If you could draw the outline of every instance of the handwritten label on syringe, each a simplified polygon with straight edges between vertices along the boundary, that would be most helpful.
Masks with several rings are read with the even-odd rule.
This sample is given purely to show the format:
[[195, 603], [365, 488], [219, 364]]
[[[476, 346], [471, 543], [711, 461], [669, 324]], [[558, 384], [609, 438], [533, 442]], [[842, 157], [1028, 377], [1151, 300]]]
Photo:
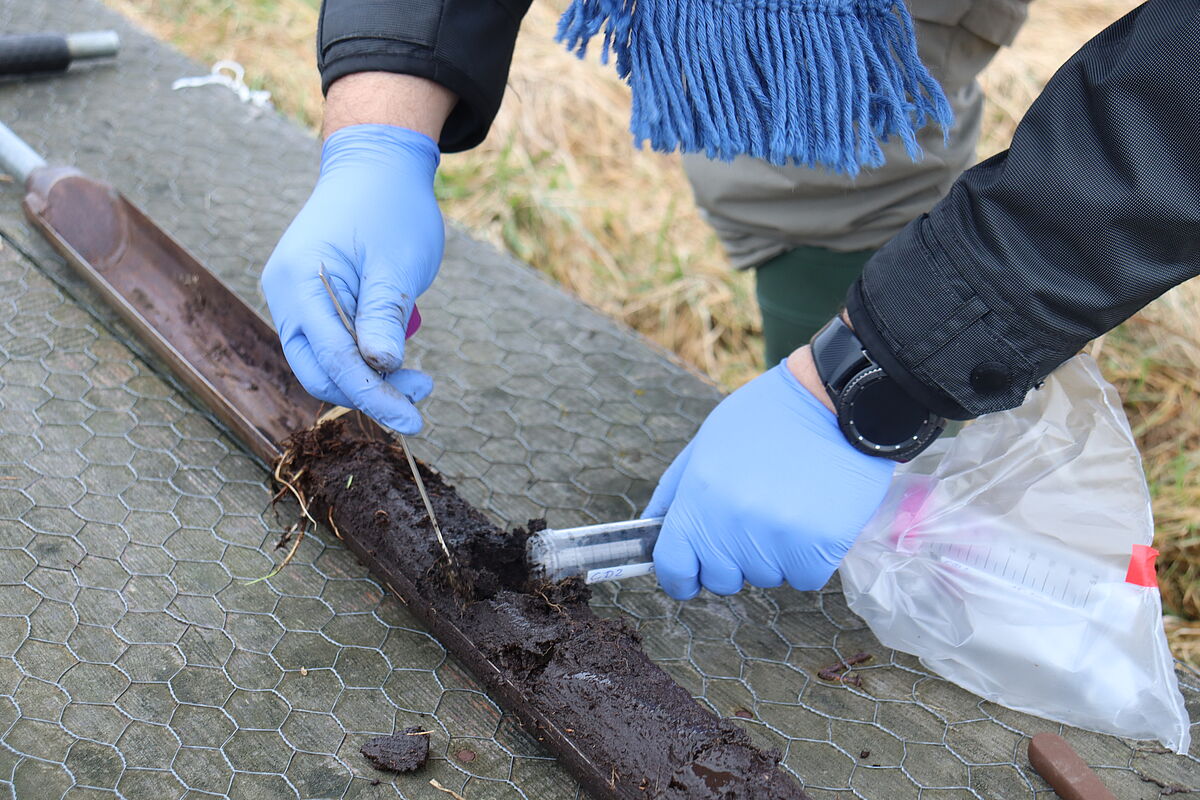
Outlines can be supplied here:
[[589, 570], [585, 576], [585, 582], [589, 584], [633, 577], [654, 573], [654, 566], [652, 562], [636, 564], [610, 567]]

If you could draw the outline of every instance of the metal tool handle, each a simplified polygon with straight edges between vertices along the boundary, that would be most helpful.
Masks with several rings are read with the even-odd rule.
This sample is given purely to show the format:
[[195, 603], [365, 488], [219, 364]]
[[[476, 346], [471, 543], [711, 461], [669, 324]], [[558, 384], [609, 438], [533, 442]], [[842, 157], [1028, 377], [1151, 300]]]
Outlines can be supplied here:
[[99, 31], [66, 35], [54, 34], [39, 34], [0, 36], [0, 75], [16, 75], [41, 72], [57, 72], [66, 70], [74, 60], [114, 56], [119, 48], [119, 37], [115, 31]]
[[10, 175], [23, 186], [32, 172], [36, 169], [46, 166], [46, 161], [35, 151], [3, 123], [0, 123], [0, 170]]

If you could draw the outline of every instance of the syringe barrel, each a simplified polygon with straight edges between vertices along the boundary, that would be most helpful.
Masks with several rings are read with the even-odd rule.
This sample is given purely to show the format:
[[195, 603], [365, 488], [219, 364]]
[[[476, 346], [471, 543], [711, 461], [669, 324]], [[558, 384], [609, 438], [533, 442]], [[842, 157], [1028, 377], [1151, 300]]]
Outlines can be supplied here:
[[544, 568], [548, 579], [557, 580], [571, 576], [581, 575], [589, 582], [627, 577], [652, 571], [652, 552], [663, 522], [661, 517], [557, 530], [548, 529], [531, 538], [528, 545], [530, 560]]

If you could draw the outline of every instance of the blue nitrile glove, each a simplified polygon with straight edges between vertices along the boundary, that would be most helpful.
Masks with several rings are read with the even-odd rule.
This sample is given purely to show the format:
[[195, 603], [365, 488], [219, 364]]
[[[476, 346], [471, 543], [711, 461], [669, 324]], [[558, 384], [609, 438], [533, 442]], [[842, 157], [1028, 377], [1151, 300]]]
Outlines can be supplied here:
[[[282, 237], [262, 273], [262, 287], [290, 366], [307, 392], [324, 401], [361, 410], [382, 424], [407, 435], [419, 431], [422, 419], [413, 404], [430, 393], [433, 381], [422, 372], [403, 369], [405, 333], [416, 299], [435, 279], [443, 254], [444, 226], [432, 187], [439, 158], [437, 143], [422, 134], [395, 126], [366, 124], [339, 129], [325, 141], [319, 179], [308, 201]], [[319, 274], [321, 264], [356, 332], [358, 346], [340, 319]]]
[[815, 590], [824, 585], [884, 497], [895, 463], [858, 452], [845, 441], [832, 412], [802, 386], [783, 362], [733, 393], [713, 410], [695, 436], [665, 472], [643, 516], [666, 516], [654, 553], [655, 571], [664, 590], [675, 599], [691, 599], [704, 587], [717, 594], [736, 594], [746, 581], [755, 586], [774, 587], [785, 581], [797, 590]]

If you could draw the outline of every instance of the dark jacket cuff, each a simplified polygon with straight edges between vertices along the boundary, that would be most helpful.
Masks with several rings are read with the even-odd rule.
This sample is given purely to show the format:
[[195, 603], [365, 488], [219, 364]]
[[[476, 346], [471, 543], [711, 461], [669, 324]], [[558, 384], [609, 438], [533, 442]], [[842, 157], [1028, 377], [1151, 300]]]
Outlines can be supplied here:
[[529, 5], [529, 0], [431, 0], [405, 3], [392, 0], [324, 0], [317, 39], [323, 92], [338, 79], [353, 73], [373, 71], [391, 72], [429, 79], [454, 92], [459, 98], [443, 129], [438, 146], [444, 152], [457, 152], [476, 146], [485, 138], [502, 101], [520, 21]]
[[1026, 395], [1041, 379], [1082, 347], [1087, 339], [1044, 331], [1014, 312], [1000, 297], [970, 278], [982, 273], [970, 252], [943, 226], [926, 214], [908, 226], [873, 257], [847, 295], [847, 309], [852, 325], [872, 358], [906, 391], [936, 413], [951, 419], [968, 419], [1021, 405]]
[[438, 144], [441, 152], [460, 152], [474, 147], [483, 141], [498, 110], [498, 102], [492, 102], [478, 82], [473, 80], [450, 64], [434, 59], [429, 52], [415, 48], [409, 53], [397, 52], [397, 48], [393, 43], [386, 51], [339, 54], [337, 48], [333, 48], [321, 71], [323, 92], [327, 92], [330, 85], [340, 78], [354, 73], [374, 71], [412, 75], [434, 81], [458, 95], [458, 101], [445, 122]]

